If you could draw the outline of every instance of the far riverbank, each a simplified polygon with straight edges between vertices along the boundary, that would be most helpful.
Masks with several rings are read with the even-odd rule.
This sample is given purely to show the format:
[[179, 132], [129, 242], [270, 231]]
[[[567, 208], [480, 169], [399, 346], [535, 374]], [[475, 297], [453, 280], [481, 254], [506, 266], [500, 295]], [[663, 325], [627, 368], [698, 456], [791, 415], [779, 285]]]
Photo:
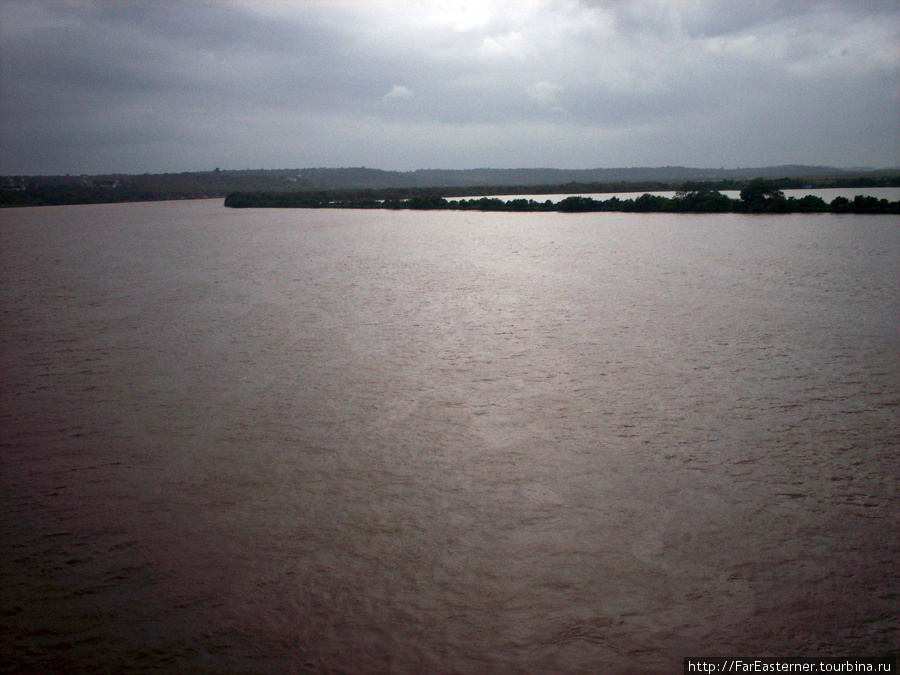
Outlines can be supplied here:
[[674, 192], [646, 192], [634, 198], [622, 198], [616, 194], [600, 200], [584, 194], [554, 195], [542, 200], [529, 196], [499, 196], [451, 199], [437, 190], [404, 198], [375, 192], [363, 195], [322, 192], [233, 192], [226, 197], [224, 205], [233, 208], [335, 208], [442, 210], [595, 212], [599, 211], [685, 213], [817, 213], [900, 214], [900, 200], [892, 201], [872, 195], [857, 194], [851, 198], [840, 194], [829, 201], [813, 193], [801, 196], [787, 195], [765, 179], [755, 179], [738, 191], [721, 192], [701, 185]]

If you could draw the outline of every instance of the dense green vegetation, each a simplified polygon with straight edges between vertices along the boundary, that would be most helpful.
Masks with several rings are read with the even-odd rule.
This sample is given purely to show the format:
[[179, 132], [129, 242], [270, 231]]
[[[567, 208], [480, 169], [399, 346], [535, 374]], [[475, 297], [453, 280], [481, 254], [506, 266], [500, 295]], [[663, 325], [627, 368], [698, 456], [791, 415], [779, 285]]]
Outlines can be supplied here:
[[222, 197], [235, 190], [284, 190], [286, 185], [295, 185], [284, 177], [283, 172], [263, 171], [216, 171], [164, 174], [77, 176], [4, 177], [0, 182], [0, 206], [32, 206], [196, 199]]
[[319, 193], [328, 193], [328, 201], [406, 200], [425, 195], [437, 194], [443, 198], [533, 194], [634, 192], [638, 193], [675, 190], [698, 192], [742, 189], [755, 175], [767, 179], [776, 189], [848, 187], [900, 187], [900, 170], [849, 171], [826, 167], [781, 166], [752, 169], [700, 169], [677, 167], [575, 170], [533, 169], [422, 170], [409, 172], [395, 172], [364, 168], [249, 170], [220, 170], [161, 174], [78, 176], [0, 176], [0, 206], [28, 206], [212, 198], [224, 197], [235, 192], [256, 192], [304, 194], [303, 200], [315, 201]]
[[493, 197], [447, 200], [445, 190], [429, 190], [405, 197], [398, 197], [395, 191], [370, 191], [364, 194], [338, 191], [300, 192], [233, 192], [226, 197], [225, 206], [236, 208], [260, 207], [279, 208], [327, 208], [445, 210], [588, 212], [611, 211], [629, 212], [714, 213], [823, 213], [900, 214], [900, 203], [858, 194], [853, 200], [838, 196], [829, 204], [818, 196], [788, 197], [772, 182], [758, 178], [746, 183], [741, 190], [739, 199], [733, 199], [708, 186], [687, 184], [673, 198], [645, 193], [631, 200], [612, 197], [604, 201], [584, 196], [569, 196], [558, 202], [520, 198], [509, 200]]

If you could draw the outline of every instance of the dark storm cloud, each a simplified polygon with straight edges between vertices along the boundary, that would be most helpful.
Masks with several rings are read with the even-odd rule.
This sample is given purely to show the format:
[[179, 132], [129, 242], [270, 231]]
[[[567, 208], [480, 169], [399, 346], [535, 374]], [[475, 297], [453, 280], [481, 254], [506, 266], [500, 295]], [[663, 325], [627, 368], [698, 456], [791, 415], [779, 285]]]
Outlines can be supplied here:
[[153, 171], [252, 166], [366, 165], [391, 168], [554, 165], [563, 167], [656, 164], [727, 165], [797, 163], [900, 165], [898, 10], [889, 2], [577, 2], [564, 0], [441, 2], [372, 2], [8, 2], [0, 4], [3, 173]]

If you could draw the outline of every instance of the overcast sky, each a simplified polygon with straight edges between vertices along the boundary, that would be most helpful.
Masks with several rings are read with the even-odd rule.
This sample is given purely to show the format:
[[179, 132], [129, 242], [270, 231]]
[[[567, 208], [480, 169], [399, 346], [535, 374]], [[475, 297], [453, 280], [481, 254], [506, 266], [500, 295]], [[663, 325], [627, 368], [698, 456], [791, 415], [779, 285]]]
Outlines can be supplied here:
[[675, 165], [730, 168], [794, 163], [839, 166], [900, 166], [900, 2], [885, 1], [651, 0], [392, 0], [199, 2], [195, 0], [32, 2], [0, 0], [0, 174], [150, 173], [222, 169], [368, 166], [385, 169], [512, 167], [582, 168]]

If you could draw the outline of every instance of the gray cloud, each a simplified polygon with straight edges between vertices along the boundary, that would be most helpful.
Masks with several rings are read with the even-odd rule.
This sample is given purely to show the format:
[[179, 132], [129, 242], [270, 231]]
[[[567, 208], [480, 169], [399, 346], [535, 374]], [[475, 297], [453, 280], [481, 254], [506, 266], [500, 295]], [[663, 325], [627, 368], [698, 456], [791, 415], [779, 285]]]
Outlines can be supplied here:
[[517, 166], [591, 167], [672, 164], [723, 166], [792, 163], [900, 166], [900, 12], [890, 2], [731, 2], [727, 0], [577, 2], [570, 0], [435, 2], [163, 2], [0, 2], [0, 132], [2, 173], [76, 173], [172, 171], [230, 167], [372, 166], [393, 169]]

